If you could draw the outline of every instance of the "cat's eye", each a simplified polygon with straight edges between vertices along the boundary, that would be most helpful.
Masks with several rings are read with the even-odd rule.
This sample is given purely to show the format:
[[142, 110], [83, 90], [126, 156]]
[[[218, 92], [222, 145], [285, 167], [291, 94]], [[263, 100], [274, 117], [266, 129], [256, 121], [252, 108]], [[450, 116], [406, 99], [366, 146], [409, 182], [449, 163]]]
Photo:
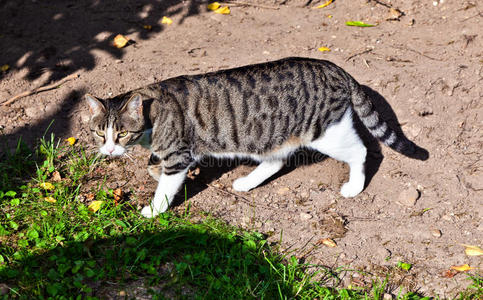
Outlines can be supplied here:
[[102, 137], [106, 136], [105, 135], [104, 131], [100, 130], [97, 130], [95, 131], [98, 136]]
[[123, 137], [127, 136], [128, 132], [126, 131], [121, 131], [118, 135], [118, 137], [122, 138]]

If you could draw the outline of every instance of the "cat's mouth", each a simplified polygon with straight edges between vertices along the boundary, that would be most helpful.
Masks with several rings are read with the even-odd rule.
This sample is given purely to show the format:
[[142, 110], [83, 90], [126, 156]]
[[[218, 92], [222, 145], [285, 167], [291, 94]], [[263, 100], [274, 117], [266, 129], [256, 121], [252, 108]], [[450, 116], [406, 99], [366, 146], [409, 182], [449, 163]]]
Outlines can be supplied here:
[[100, 146], [99, 152], [104, 155], [106, 155], [112, 157], [116, 157], [121, 156], [125, 154], [126, 150], [125, 148], [119, 145], [112, 145], [114, 146], [106, 145], [106, 144], [101, 147]]

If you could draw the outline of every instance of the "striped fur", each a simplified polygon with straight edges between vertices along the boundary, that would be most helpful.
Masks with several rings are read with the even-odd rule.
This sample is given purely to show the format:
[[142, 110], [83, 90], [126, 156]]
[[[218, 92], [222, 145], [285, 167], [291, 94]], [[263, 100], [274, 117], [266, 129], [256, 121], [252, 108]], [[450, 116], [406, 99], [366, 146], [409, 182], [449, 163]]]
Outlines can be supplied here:
[[[252, 185], [258, 185], [282, 166], [279, 162], [301, 147], [311, 147], [323, 152], [319, 141], [329, 140], [344, 148], [344, 141], [325, 136], [328, 128], [344, 123], [344, 130], [352, 130], [352, 121], [340, 121], [344, 118], [351, 118], [353, 110], [372, 135], [396, 151], [410, 155], [416, 150], [415, 145], [404, 137], [402, 133], [391, 129], [374, 108], [368, 96], [357, 82], [341, 68], [328, 61], [300, 58], [287, 58], [281, 60], [193, 76], [180, 76], [153, 84], [104, 101], [87, 96], [92, 113], [90, 127], [102, 147], [107, 141], [96, 133], [105, 132], [109, 128], [113, 129], [116, 143], [124, 147], [134, 144], [141, 139], [145, 130], [152, 129], [151, 146], [150, 173], [157, 179], [185, 172], [190, 165], [203, 156], [210, 155], [221, 157], [248, 157], [264, 163], [259, 167], [270, 166], [270, 172], [254, 171]], [[357, 169], [365, 160], [365, 148], [359, 138], [351, 131], [358, 154]], [[358, 178], [358, 187], [346, 194], [351, 196], [362, 189]], [[153, 203], [166, 196], [169, 203], [174, 195], [161, 195]], [[160, 212], [157, 207], [151, 214], [143, 212], [148, 217]], [[127, 137], [119, 137], [118, 132], [128, 132]], [[350, 157], [343, 156], [341, 160], [351, 163]], [[341, 135], [346, 131], [333, 129]], [[249, 185], [238, 190], [254, 188]]]

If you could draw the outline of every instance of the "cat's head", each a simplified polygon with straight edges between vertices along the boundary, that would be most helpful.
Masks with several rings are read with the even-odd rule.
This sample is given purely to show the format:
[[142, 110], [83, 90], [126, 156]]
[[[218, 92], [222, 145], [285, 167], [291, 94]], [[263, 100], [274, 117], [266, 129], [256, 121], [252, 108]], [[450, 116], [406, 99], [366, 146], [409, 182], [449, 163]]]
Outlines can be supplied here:
[[145, 119], [143, 113], [143, 105], [142, 96], [138, 93], [130, 95], [125, 95], [105, 100], [99, 99], [87, 94], [85, 98], [88, 104], [90, 113], [89, 128], [94, 138], [99, 146], [99, 150], [102, 154], [112, 156], [119, 156], [124, 154], [127, 146], [135, 144], [142, 136], [145, 130]]

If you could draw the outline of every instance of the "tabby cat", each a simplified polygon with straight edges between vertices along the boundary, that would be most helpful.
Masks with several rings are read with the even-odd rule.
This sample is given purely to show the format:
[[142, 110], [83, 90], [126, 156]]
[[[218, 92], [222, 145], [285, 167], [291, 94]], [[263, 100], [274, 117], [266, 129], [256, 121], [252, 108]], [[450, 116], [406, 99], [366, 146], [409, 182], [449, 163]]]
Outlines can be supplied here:
[[100, 153], [111, 156], [122, 156], [130, 145], [143, 144], [152, 151], [147, 171], [159, 182], [152, 202], [140, 212], [146, 217], [152, 217], [167, 210], [175, 195], [181, 187], [190, 166], [205, 155], [227, 158], [247, 157], [261, 163], [249, 174], [232, 182], [235, 191], [248, 191], [258, 186], [281, 169], [287, 157], [296, 150], [302, 147], [314, 149], [335, 159], [348, 163], [350, 167], [349, 181], [343, 185], [340, 192], [345, 197], [354, 197], [363, 190], [365, 181], [364, 165], [366, 158], [366, 149], [353, 125], [354, 112], [372, 135], [393, 149], [404, 154], [412, 154], [417, 147], [401, 133], [390, 128], [373, 107], [369, 97], [355, 80], [341, 68], [328, 61], [302, 58], [288, 58], [280, 60], [198, 75], [175, 77], [105, 100], [86, 95], [91, 114], [89, 126], [100, 147]]

